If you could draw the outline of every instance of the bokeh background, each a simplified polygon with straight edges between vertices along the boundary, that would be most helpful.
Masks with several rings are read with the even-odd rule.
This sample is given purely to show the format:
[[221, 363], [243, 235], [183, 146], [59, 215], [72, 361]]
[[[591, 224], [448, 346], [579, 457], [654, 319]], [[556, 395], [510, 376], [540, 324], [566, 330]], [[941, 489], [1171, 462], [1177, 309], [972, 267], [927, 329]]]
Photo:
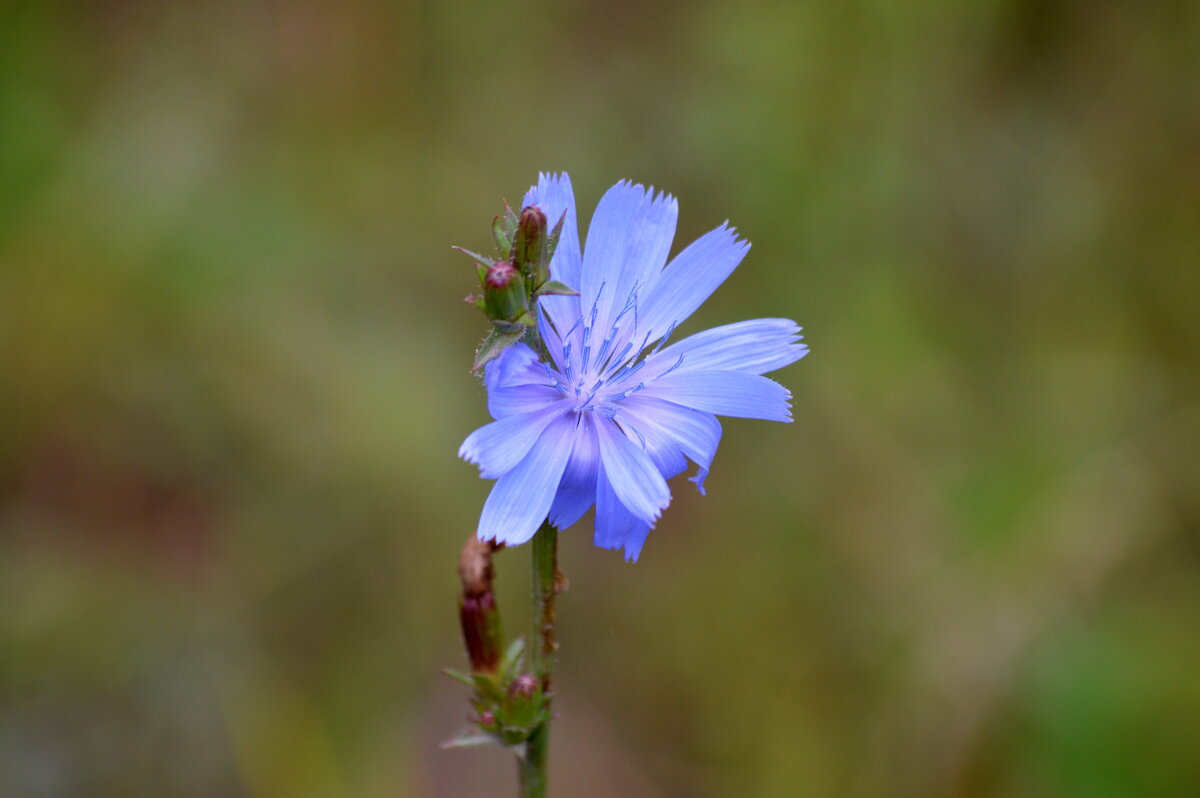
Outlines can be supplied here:
[[[464, 691], [437, 669], [464, 663], [455, 618], [455, 559], [490, 485], [454, 455], [461, 438], [486, 419], [484, 391], [467, 368], [486, 321], [461, 301], [475, 278], [450, 244], [482, 249], [502, 198], [517, 202], [540, 170], [569, 170], [586, 220], [603, 190], [625, 176], [672, 191], [681, 203], [677, 248], [729, 217], [755, 246], [741, 268], [689, 324], [691, 330], [757, 316], [791, 316], [804, 325], [812, 355], [776, 376], [795, 392], [795, 425], [731, 420], [704, 499], [684, 481], [636, 566], [590, 545], [586, 524], [564, 534], [562, 559], [573, 587], [560, 603], [562, 657], [553, 780], [560, 797], [1200, 796], [1200, 4], [1082, 0], [786, 2], [300, 3], [5, 2], [0, 17], [0, 795], [38, 797], [420, 798], [513, 796], [515, 769], [502, 750], [440, 751], [468, 714]], [[511, 629], [525, 623], [526, 550], [501, 555], [498, 590]]]

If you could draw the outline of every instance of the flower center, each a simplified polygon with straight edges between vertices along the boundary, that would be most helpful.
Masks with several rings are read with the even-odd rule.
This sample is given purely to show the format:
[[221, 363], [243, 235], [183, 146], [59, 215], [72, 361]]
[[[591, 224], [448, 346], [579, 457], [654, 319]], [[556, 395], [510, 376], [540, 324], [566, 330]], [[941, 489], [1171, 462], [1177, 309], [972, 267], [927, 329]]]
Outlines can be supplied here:
[[[560, 335], [551, 322], [549, 326], [560, 342], [562, 354], [556, 369], [549, 363], [543, 364], [552, 384], [573, 406], [574, 412], [594, 411], [609, 417], [616, 416], [618, 403], [644, 389], [646, 382], [635, 379], [635, 375], [645, 366], [648, 359], [659, 351], [673, 332], [675, 325], [671, 325], [652, 350], [646, 352], [651, 337], [648, 331], [639, 347], [634, 343], [637, 332], [637, 286], [632, 290], [623, 308], [610, 323], [602, 340], [596, 346], [594, 333], [597, 323], [599, 297], [605, 289], [603, 283], [588, 315], [581, 315], [566, 333]], [[682, 355], [678, 362], [663, 374], [671, 372], [682, 363]]]

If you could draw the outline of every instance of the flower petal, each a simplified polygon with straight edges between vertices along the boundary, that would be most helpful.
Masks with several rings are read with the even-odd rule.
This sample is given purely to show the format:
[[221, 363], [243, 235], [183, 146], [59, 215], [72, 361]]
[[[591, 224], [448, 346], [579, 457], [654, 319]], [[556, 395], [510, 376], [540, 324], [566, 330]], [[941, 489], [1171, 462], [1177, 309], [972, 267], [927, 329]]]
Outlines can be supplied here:
[[597, 480], [594, 544], [599, 547], [614, 550], [624, 547], [626, 561], [636, 561], [651, 527], [628, 510], [617, 496], [602, 464]]
[[573, 300], [577, 302], [578, 297], [559, 297], [549, 296], [538, 299], [536, 313], [538, 330], [539, 334], [549, 353], [551, 362], [561, 370], [566, 366], [563, 348], [564, 344], [560, 336], [566, 333], [571, 327], [561, 328], [558, 322], [552, 320], [552, 315], [547, 304], [547, 300], [558, 298], [564, 298]]
[[[551, 277], [579, 291], [582, 261], [575, 203], [572, 186], [568, 175], [540, 173], [537, 185], [530, 188], [523, 199], [523, 206], [536, 205], [546, 214], [547, 224], [551, 229], [563, 218], [563, 225], [558, 244], [550, 264]], [[539, 298], [539, 306], [545, 309], [563, 333], [579, 316], [579, 297], [557, 295]]]
[[[597, 319], [593, 327], [600, 338], [607, 336], [612, 322], [631, 301], [635, 291], [642, 292], [658, 275], [666, 262], [675, 231], [678, 210], [676, 200], [669, 195], [623, 181], [608, 190], [597, 206], [588, 229], [580, 285], [580, 310], [589, 315], [594, 304], [597, 308]], [[635, 321], [631, 317], [628, 328], [631, 335]]]
[[650, 341], [664, 335], [671, 325], [681, 323], [693, 313], [733, 271], [741, 261], [751, 246], [748, 242], [738, 240], [734, 230], [727, 223], [700, 237], [672, 259], [652, 285], [640, 311], [641, 330], [651, 332]]
[[618, 414], [614, 419], [630, 440], [636, 439], [664, 479], [668, 480], [687, 469], [688, 465], [687, 458], [678, 443], [659, 426], [648, 419], [640, 417], [636, 412], [628, 412], [631, 408], [630, 402], [623, 402]]
[[644, 442], [644, 450], [664, 479], [669, 479], [687, 470], [688, 465], [686, 457], [677, 442], [662, 434], [661, 430], [654, 427], [640, 426], [628, 423], [628, 414], [622, 412], [618, 423], [628, 436], [639, 438], [639, 442]]
[[523, 461], [553, 419], [566, 413], [568, 409], [564, 403], [556, 403], [535, 411], [509, 416], [480, 427], [470, 434], [460, 447], [458, 456], [480, 467], [481, 476], [490, 479], [499, 478]]
[[484, 505], [477, 532], [479, 539], [515, 545], [528, 541], [546, 518], [570, 456], [575, 439], [576, 421], [574, 415], [561, 415], [548, 426], [522, 461], [497, 481]]
[[808, 350], [800, 341], [801, 328], [793, 321], [786, 319], [757, 319], [717, 327], [695, 334], [668, 346], [647, 360], [645, 380], [679, 363], [679, 371], [696, 370], [725, 370], [761, 374], [787, 366], [804, 356]]
[[504, 351], [498, 358], [485, 366], [485, 383], [488, 395], [488, 409], [493, 418], [499, 419], [540, 409], [560, 398], [560, 394], [549, 384], [544, 367], [538, 362], [536, 353], [524, 343], [517, 343]]
[[551, 522], [560, 530], [568, 528], [580, 519], [596, 501], [597, 473], [600, 460], [597, 437], [591, 414], [587, 413], [581, 415], [574, 448], [549, 512]]
[[[622, 402], [620, 418], [638, 430], [648, 440], [648, 450], [653, 451], [655, 445], [672, 445], [698, 465], [698, 474], [690, 479], [696, 483], [699, 491], [704, 494], [703, 481], [707, 475], [721, 438], [722, 428], [718, 419], [710, 413], [692, 409], [660, 399], [639, 394]], [[668, 478], [685, 469], [681, 468], [673, 473], [663, 472]]]
[[665, 375], [647, 383], [640, 395], [647, 398], [659, 398], [698, 410], [725, 416], [761, 419], [790, 422], [790, 393], [782, 386], [766, 377], [734, 371], [686, 370], [681, 369]]
[[600, 453], [605, 472], [617, 496], [630, 512], [647, 523], [653, 524], [670, 501], [670, 492], [665, 480], [649, 456], [624, 434], [611, 420], [598, 416], [596, 422]]

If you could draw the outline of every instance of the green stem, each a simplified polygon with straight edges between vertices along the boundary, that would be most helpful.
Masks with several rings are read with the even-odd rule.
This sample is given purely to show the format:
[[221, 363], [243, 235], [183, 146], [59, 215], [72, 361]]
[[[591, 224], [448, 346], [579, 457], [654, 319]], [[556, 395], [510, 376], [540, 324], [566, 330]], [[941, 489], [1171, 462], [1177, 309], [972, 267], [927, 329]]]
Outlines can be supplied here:
[[521, 798], [547, 798], [547, 762], [549, 727], [548, 722], [538, 726], [527, 740], [524, 758], [518, 760], [519, 768], [520, 794]]
[[[552, 691], [552, 673], [557, 645], [554, 634], [557, 561], [557, 529], [547, 521], [539, 529], [532, 541], [532, 602], [533, 634], [531, 642], [532, 669], [540, 682], [548, 707]], [[544, 798], [547, 794], [547, 759], [549, 736], [549, 719], [536, 727], [527, 741], [525, 755], [520, 761], [519, 770], [522, 798]]]
[[533, 656], [534, 672], [542, 682], [544, 691], [549, 691], [554, 658], [557, 648], [554, 632], [555, 616], [555, 575], [557, 568], [557, 538], [558, 530], [547, 521], [542, 524], [532, 541]]

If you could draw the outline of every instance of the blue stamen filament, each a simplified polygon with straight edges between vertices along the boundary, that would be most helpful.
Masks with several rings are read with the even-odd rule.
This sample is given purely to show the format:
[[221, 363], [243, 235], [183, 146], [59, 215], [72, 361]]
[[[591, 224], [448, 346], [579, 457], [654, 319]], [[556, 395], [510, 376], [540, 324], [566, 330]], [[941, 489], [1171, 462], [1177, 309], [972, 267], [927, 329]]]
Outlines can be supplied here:
[[[596, 361], [598, 364], [602, 362], [612, 343], [613, 338], [611, 336], [604, 339], [596, 355]], [[614, 335], [616, 331], [614, 328]]]
[[[562, 366], [557, 372], [546, 365], [547, 375], [555, 389], [562, 395], [571, 399], [576, 414], [581, 415], [583, 411], [594, 411], [608, 418], [615, 418], [619, 412], [616, 404], [643, 390], [647, 386], [645, 381], [630, 385], [632, 376], [644, 367], [650, 358], [661, 350], [677, 327], [673, 322], [651, 350], [647, 350], [654, 331], [647, 331], [639, 345], [629, 338], [629, 332], [622, 329], [621, 321], [632, 312], [634, 321], [633, 332], [636, 336], [638, 318], [637, 286], [620, 312], [612, 321], [607, 334], [595, 350], [591, 344], [599, 314], [599, 297], [605, 287], [603, 283], [589, 312], [579, 316], [564, 336], [560, 337]], [[681, 354], [672, 366], [654, 376], [664, 376], [678, 369], [685, 359]], [[598, 396], [604, 386], [609, 386], [611, 392]], [[645, 442], [639, 432], [633, 430], [645, 447]], [[596, 380], [587, 388], [590, 379]], [[572, 339], [576, 331], [581, 334]]]

